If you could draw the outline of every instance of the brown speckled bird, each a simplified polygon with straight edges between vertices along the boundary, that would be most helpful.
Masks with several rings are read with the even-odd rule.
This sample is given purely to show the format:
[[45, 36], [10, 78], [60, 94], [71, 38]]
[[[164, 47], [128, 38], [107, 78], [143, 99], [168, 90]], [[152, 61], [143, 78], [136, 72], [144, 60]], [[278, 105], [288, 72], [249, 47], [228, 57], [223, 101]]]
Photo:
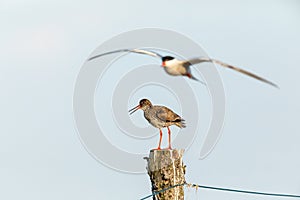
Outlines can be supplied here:
[[168, 131], [168, 140], [169, 144], [168, 149], [172, 149], [171, 146], [171, 132], [169, 128], [169, 126], [174, 125], [179, 126], [177, 127], [182, 128], [186, 127], [184, 121], [180, 116], [175, 113], [170, 109], [164, 106], [160, 106], [152, 105], [152, 103], [147, 99], [144, 99], [140, 100], [139, 105], [129, 110], [130, 114], [132, 114], [136, 111], [140, 109], [144, 111], [144, 116], [153, 127], [159, 128], [160, 134], [159, 144], [157, 150], [160, 150], [161, 148], [162, 134], [162, 130], [160, 129], [167, 127]]

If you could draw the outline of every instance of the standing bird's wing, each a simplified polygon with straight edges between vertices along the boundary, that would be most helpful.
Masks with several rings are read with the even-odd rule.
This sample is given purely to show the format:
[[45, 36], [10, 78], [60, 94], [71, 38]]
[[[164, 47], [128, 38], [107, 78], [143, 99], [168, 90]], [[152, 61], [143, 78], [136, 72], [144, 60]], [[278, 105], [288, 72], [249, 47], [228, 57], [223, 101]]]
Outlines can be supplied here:
[[255, 74], [240, 68], [227, 64], [215, 59], [207, 58], [195, 58], [186, 61], [186, 64], [188, 64], [192, 65], [201, 63], [206, 62], [210, 62], [215, 63], [222, 66], [239, 72], [249, 76], [258, 80], [264, 82], [273, 86], [277, 88], [279, 88], [276, 84], [270, 81]]
[[185, 120], [180, 117], [180, 116], [175, 113], [170, 109], [166, 107], [162, 106], [157, 106], [158, 110], [157, 108], [156, 117], [159, 119], [165, 122], [170, 122], [176, 125], [181, 128], [187, 127], [186, 126], [184, 122]]
[[162, 58], [163, 56], [155, 52], [147, 50], [137, 49], [122, 49], [118, 50], [107, 52], [100, 54], [99, 54], [88, 59], [88, 61], [98, 58], [102, 56], [108, 55], [111, 54], [123, 52], [134, 53], [148, 55], [154, 57]]

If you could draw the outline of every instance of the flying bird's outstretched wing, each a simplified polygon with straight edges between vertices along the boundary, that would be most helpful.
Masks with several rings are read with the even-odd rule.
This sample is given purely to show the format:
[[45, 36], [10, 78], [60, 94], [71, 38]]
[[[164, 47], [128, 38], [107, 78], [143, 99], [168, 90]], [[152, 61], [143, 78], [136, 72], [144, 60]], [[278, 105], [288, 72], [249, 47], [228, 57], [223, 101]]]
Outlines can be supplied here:
[[276, 84], [268, 80], [257, 75], [253, 73], [237, 67], [230, 65], [215, 59], [207, 58], [193, 58], [195, 59], [191, 59], [185, 62], [188, 64], [190, 64], [192, 65], [201, 63], [206, 62], [210, 62], [215, 63], [222, 66], [236, 71], [244, 74], [251, 77], [263, 82], [264, 82], [273, 86], [277, 88], [280, 88]]
[[148, 55], [154, 57], [162, 58], [163, 56], [155, 52], [147, 50], [139, 49], [122, 49], [118, 50], [107, 52], [100, 54], [99, 54], [88, 59], [88, 61], [98, 58], [102, 56], [108, 55], [111, 54], [123, 52], [134, 53]]

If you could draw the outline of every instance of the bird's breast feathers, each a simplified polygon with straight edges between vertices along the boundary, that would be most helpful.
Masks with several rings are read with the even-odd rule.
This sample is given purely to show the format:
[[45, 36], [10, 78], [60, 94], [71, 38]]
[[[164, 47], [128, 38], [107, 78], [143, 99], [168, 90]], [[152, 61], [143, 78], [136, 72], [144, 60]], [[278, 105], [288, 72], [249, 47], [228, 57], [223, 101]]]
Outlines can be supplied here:
[[187, 73], [187, 69], [186, 68], [183, 64], [183, 62], [176, 59], [172, 59], [174, 60], [170, 60], [165, 62], [165, 66], [164, 68], [167, 73], [174, 76], [186, 74]]

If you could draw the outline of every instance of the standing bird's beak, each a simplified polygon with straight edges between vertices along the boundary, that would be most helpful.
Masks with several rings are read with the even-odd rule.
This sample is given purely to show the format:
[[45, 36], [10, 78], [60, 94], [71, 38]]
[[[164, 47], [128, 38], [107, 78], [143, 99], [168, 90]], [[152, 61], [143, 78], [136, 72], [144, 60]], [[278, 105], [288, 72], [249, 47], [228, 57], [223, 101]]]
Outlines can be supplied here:
[[130, 116], [132, 114], [141, 108], [141, 106], [139, 105], [129, 110], [128, 112], [130, 112]]

